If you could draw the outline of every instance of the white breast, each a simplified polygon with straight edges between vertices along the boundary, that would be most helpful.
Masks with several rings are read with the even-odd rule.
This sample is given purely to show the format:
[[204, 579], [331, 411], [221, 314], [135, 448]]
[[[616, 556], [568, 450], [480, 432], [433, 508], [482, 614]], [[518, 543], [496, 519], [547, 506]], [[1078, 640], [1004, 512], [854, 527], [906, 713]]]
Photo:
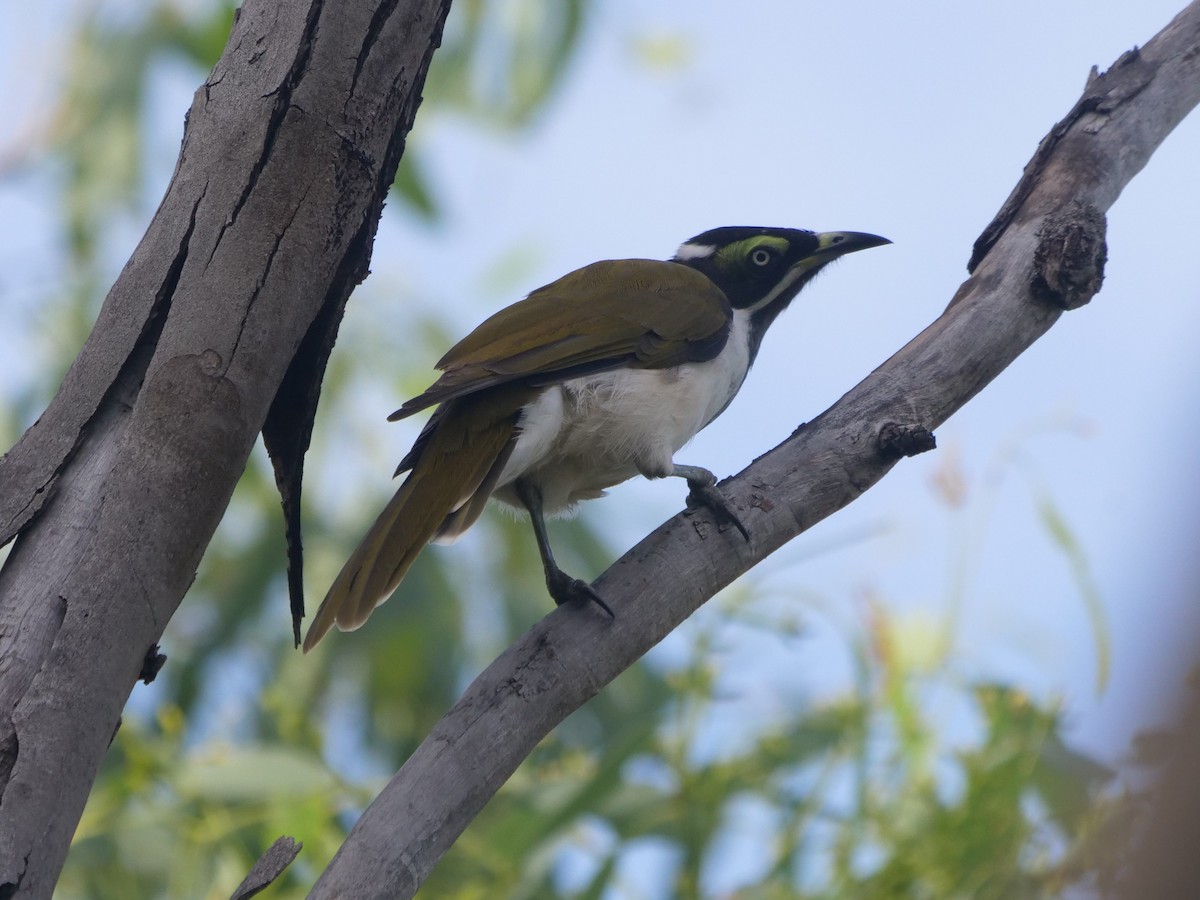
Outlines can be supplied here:
[[730, 337], [721, 353], [712, 360], [663, 370], [627, 369], [572, 380], [548, 389], [523, 411], [520, 436], [501, 478], [497, 498], [515, 504], [512, 489], [503, 489], [518, 477], [527, 476], [540, 486], [547, 513], [569, 510], [577, 501], [602, 496], [603, 490], [638, 474], [663, 478], [671, 473], [674, 454], [722, 411], [741, 387], [749, 367], [749, 313], [739, 310], [734, 313]]

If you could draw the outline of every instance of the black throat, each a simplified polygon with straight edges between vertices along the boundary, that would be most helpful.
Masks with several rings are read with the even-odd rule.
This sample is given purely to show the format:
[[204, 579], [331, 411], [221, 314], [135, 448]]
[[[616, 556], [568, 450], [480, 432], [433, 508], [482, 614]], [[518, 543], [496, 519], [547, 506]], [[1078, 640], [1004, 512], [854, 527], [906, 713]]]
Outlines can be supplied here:
[[749, 360], [752, 365], [759, 350], [766, 331], [775, 320], [790, 304], [799, 293], [826, 264], [821, 264], [805, 273], [789, 288], [767, 305], [751, 314], [749, 337]]

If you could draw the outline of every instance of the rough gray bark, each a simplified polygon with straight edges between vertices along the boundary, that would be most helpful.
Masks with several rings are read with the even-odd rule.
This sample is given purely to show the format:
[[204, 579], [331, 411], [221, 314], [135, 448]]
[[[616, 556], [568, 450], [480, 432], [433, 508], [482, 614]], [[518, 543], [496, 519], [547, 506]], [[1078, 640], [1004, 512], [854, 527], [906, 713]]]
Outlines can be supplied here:
[[900, 456], [930, 447], [930, 434], [1056, 322], [1063, 311], [1084, 304], [1100, 286], [1104, 256], [1104, 213], [1178, 122], [1200, 101], [1200, 4], [1196, 0], [1141, 51], [1126, 54], [1103, 76], [1093, 72], [1080, 102], [1043, 142], [1013, 195], [977, 244], [969, 277], [943, 315], [816, 420], [722, 486], [753, 534], [748, 544], [735, 531], [720, 532], [702, 518], [681, 514], [663, 525], [608, 570], [595, 585], [616, 611], [615, 621], [592, 608], [559, 607], [481, 674], [361, 817], [310, 897], [394, 898], [411, 896], [443, 853], [542, 737], [723, 587], [810, 526], [851, 502], [886, 474]]
[[290, 837], [285, 836], [278, 839], [264, 852], [248, 874], [231, 896], [230, 900], [248, 900], [270, 886], [296, 858], [303, 846]]
[[[143, 663], [186, 591], [250, 452], [286, 377], [318, 383], [346, 298], [366, 273], [378, 218], [420, 98], [421, 86], [451, 0], [396, 3], [247, 0], [221, 59], [194, 98], [173, 180], [148, 230], [105, 301], [95, 328], [46, 412], [0, 462], [0, 543], [18, 537], [0, 579], [0, 896], [50, 897], [88, 792]], [[306, 447], [308, 434], [301, 422], [291, 442]]]

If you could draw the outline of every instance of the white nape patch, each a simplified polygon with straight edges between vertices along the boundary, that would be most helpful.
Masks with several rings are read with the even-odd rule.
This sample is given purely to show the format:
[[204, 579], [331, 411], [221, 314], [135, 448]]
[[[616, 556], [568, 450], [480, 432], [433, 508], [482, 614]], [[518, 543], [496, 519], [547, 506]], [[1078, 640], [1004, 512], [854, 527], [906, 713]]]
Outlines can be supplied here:
[[680, 260], [685, 260], [710, 257], [716, 250], [718, 246], [707, 244], [685, 243], [679, 247], [675, 255], [675, 259]]

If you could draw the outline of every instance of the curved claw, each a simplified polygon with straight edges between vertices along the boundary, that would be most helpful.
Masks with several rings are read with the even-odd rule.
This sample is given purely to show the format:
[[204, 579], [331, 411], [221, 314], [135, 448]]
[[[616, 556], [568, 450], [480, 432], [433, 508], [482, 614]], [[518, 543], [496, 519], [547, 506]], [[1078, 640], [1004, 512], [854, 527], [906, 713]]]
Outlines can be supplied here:
[[738, 515], [736, 510], [730, 502], [713, 484], [689, 479], [688, 482], [690, 490], [687, 500], [688, 507], [704, 506], [712, 512], [717, 520], [734, 526], [741, 534], [746, 542], [750, 541], [749, 531]]
[[552, 572], [547, 572], [547, 588], [556, 605], [562, 605], [569, 602], [593, 603], [600, 607], [609, 617], [615, 619], [615, 614], [609, 606], [589, 584], [580, 579], [574, 578], [557, 569]]

